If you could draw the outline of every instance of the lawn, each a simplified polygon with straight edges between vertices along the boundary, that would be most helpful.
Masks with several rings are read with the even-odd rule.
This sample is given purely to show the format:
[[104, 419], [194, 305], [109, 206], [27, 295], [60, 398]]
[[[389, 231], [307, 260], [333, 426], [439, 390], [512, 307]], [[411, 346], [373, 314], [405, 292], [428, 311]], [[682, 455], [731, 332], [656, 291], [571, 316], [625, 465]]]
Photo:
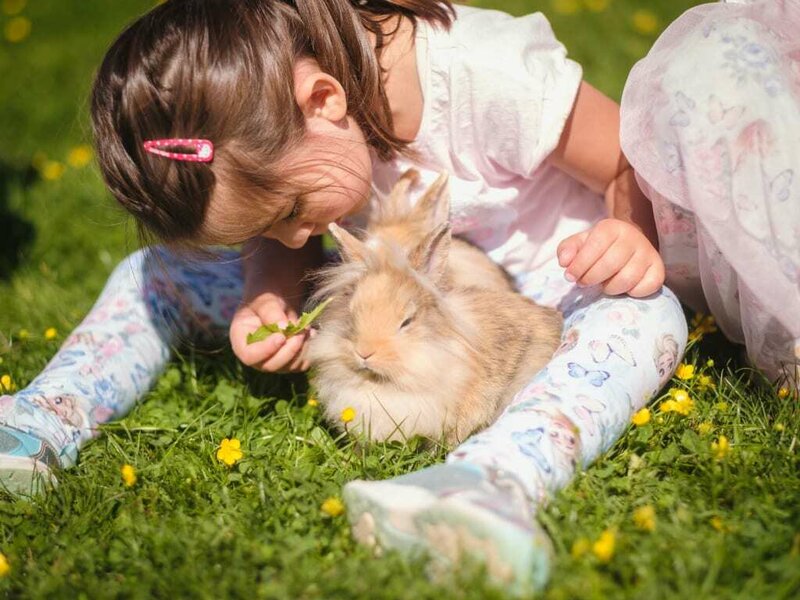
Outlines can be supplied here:
[[[363, 448], [331, 433], [306, 395], [304, 378], [271, 378], [248, 372], [223, 348], [214, 353], [183, 351], [142, 404], [83, 450], [77, 467], [61, 475], [58, 490], [29, 502], [0, 495], [0, 548], [11, 569], [0, 578], [0, 593], [7, 597], [103, 598], [200, 597], [331, 598], [482, 598], [503, 596], [483, 583], [480, 572], [467, 567], [455, 581], [436, 586], [426, 579], [422, 564], [409, 564], [390, 554], [378, 560], [352, 542], [344, 516], [327, 515], [320, 506], [352, 478], [388, 478], [440, 460], [443, 453], [397, 443]], [[717, 333], [709, 333], [691, 348], [684, 360], [695, 367], [694, 375], [668, 384], [687, 393], [695, 403], [688, 415], [661, 411], [655, 402], [649, 423], [634, 427], [605, 455], [541, 512], [541, 520], [556, 542], [557, 563], [545, 598], [795, 598], [800, 596], [800, 407], [796, 398], [783, 396], [740, 362], [740, 352]], [[92, 74], [106, 47], [125, 22], [153, 4], [142, 0], [35, 2], [3, 0], [0, 21], [0, 195], [0, 374], [9, 385], [25, 386], [47, 362], [67, 333], [86, 313], [115, 263], [137, 247], [133, 226], [113, 204], [82, 146], [88, 143], [87, 100]], [[694, 3], [689, 0], [496, 0], [473, 3], [520, 13], [542, 8], [572, 55], [584, 65], [587, 80], [618, 99], [629, 67], [643, 55], [664, 25]], [[245, 457], [230, 469], [214, 457], [224, 437], [239, 438]], [[126, 463], [135, 467], [138, 481], [126, 487], [119, 469]], [[55, 327], [54, 340], [43, 333]]]

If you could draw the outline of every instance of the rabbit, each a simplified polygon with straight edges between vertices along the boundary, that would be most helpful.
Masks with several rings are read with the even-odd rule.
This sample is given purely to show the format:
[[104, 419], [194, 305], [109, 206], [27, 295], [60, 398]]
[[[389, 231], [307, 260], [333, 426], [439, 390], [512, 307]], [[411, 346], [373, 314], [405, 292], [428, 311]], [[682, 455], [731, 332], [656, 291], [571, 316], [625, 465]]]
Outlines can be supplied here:
[[346, 428], [353, 433], [363, 433], [372, 441], [395, 440], [421, 436], [453, 445], [492, 421], [526, 382], [547, 363], [559, 343], [563, 319], [556, 310], [540, 306], [513, 291], [458, 284], [447, 269], [452, 236], [447, 221], [431, 229], [416, 243], [407, 238], [405, 247], [391, 236], [372, 235], [361, 240], [334, 224], [328, 227], [340, 248], [344, 261], [321, 270], [315, 300], [332, 299], [318, 321], [319, 329], [309, 343], [312, 382], [327, 420], [342, 427], [341, 412], [350, 406], [357, 416]]
[[[369, 218], [366, 231], [369, 236], [394, 241], [407, 251], [416, 246], [436, 225], [448, 221], [450, 209], [446, 174], [442, 173], [413, 206], [409, 202], [408, 189], [419, 180], [419, 173], [412, 168], [402, 174], [389, 196]], [[448, 272], [451, 282], [457, 286], [477, 286], [500, 290], [515, 291], [511, 277], [481, 250], [464, 239], [452, 236], [448, 261]]]

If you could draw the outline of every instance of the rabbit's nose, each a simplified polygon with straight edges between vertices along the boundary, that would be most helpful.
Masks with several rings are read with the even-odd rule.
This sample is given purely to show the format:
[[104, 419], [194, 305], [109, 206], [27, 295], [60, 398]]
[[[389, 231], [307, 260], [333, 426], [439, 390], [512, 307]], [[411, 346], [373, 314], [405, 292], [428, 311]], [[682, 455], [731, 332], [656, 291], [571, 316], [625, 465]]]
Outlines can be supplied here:
[[361, 348], [356, 348], [355, 351], [358, 357], [365, 361], [375, 354], [375, 350], [370, 348], [369, 349]]

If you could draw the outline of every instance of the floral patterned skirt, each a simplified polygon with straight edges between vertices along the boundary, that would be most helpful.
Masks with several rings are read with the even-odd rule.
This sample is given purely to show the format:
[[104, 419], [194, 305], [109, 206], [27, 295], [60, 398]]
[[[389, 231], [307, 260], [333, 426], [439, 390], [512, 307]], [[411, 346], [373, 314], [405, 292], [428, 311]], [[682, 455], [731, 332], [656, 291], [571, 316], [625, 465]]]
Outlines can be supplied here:
[[796, 387], [800, 376], [800, 34], [800, 0], [752, 0], [748, 2], [705, 4], [687, 11], [668, 28], [630, 74], [622, 99], [622, 148], [637, 173], [640, 184], [653, 203], [662, 254], [667, 267], [667, 284], [688, 304], [698, 310], [710, 310], [729, 339], [746, 344], [749, 359], [771, 378]]

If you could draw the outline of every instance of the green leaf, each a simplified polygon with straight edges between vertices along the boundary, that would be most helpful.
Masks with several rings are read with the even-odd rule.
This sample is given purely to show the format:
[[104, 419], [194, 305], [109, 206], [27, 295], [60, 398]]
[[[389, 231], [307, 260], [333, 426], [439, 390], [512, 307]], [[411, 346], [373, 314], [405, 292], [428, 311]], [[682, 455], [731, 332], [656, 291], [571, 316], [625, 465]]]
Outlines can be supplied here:
[[329, 298], [316, 306], [312, 311], [303, 313], [296, 324], [289, 323], [284, 331], [287, 336], [290, 336], [300, 332], [309, 327], [319, 316], [330, 302], [333, 298]]
[[273, 333], [282, 332], [281, 328], [275, 323], [270, 323], [272, 324], [263, 325], [251, 333], [247, 337], [247, 344], [250, 344], [262, 341], [268, 337]]
[[235, 405], [237, 397], [239, 396], [239, 390], [235, 387], [225, 380], [221, 380], [215, 387], [212, 394], [220, 403], [225, 409], [231, 409]]
[[697, 434], [692, 429], [686, 429], [681, 437], [681, 443], [684, 448], [695, 454], [700, 454], [705, 449], [704, 445]]
[[657, 462], [660, 464], [672, 464], [675, 460], [680, 454], [680, 451], [676, 443], [673, 442], [661, 450], [657, 455]]
[[315, 307], [312, 311], [302, 313], [299, 319], [296, 323], [289, 323], [286, 327], [282, 329], [275, 323], [263, 325], [247, 336], [247, 344], [251, 344], [257, 342], [262, 341], [272, 334], [280, 332], [288, 338], [297, 334], [309, 327], [319, 316], [333, 298], [329, 298]]

